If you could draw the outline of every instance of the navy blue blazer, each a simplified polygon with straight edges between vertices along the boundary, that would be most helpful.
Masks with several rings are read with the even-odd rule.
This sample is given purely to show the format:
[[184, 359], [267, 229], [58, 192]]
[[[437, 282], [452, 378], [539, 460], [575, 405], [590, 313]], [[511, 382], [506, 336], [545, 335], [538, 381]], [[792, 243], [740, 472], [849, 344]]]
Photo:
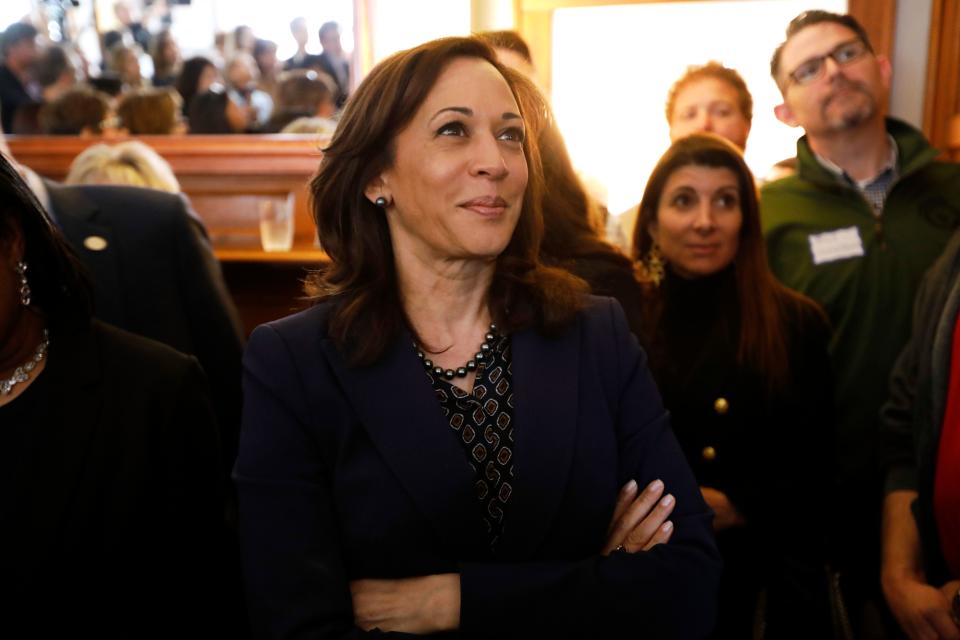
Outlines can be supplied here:
[[[327, 334], [328, 304], [256, 328], [244, 356], [244, 403], [240, 450], [235, 472], [239, 492], [241, 544], [248, 603], [255, 637], [310, 638], [367, 637], [354, 626], [348, 580], [366, 577], [395, 578], [454, 572], [461, 576], [461, 629], [455, 636], [510, 637], [593, 637], [696, 638], [705, 636], [713, 625], [720, 561], [711, 530], [711, 514], [672, 432], [643, 353], [627, 326], [621, 307], [613, 299], [597, 298], [559, 338], [547, 338], [530, 329], [512, 335], [516, 478], [498, 550], [491, 554], [466, 455], [442, 415], [436, 398], [408, 335], [401, 335], [373, 367], [351, 368]], [[642, 487], [659, 477], [677, 500], [672, 541], [647, 552], [600, 555], [619, 489], [632, 477]]]

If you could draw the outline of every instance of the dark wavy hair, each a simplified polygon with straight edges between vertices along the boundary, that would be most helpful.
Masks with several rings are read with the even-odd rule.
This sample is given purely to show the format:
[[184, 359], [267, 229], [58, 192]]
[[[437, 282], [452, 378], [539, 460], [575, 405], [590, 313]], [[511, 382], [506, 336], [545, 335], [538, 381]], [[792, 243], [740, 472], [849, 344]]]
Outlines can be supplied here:
[[82, 326], [89, 322], [92, 312], [90, 283], [81, 264], [66, 241], [50, 221], [37, 199], [11, 162], [0, 153], [0, 247], [6, 255], [18, 233], [24, 245], [23, 261], [28, 265], [27, 278], [31, 291], [32, 303], [44, 312], [51, 332], [68, 327]]
[[[522, 75], [517, 79], [515, 90], [521, 109], [525, 114], [529, 135], [536, 136], [543, 167], [544, 188], [541, 205], [545, 228], [541, 248], [541, 256], [546, 263], [559, 266], [567, 265], [579, 258], [602, 259], [628, 272], [633, 272], [632, 260], [603, 239], [602, 232], [602, 216], [597, 206], [591, 200], [575, 170], [564, 141], [549, 103], [534, 83]], [[487, 40], [486, 34], [480, 34], [481, 39]]]
[[[770, 387], [781, 387], [789, 379], [787, 332], [784, 328], [790, 312], [802, 307], [826, 320], [820, 308], [811, 301], [780, 284], [769, 269], [760, 219], [758, 196], [753, 176], [740, 151], [726, 139], [710, 133], [698, 133], [677, 140], [663, 155], [650, 176], [640, 204], [639, 215], [633, 238], [634, 258], [642, 264], [647, 264], [654, 242], [649, 230], [656, 221], [662, 194], [668, 179], [676, 170], [686, 166], [697, 166], [729, 169], [737, 178], [740, 195], [742, 218], [737, 252], [734, 258], [735, 278], [741, 321], [738, 349], [739, 363], [765, 375]], [[648, 285], [644, 321], [650, 336], [656, 334], [662, 313], [662, 298], [658, 287]]]
[[[523, 112], [523, 102], [517, 94], [518, 74], [499, 65], [490, 46], [476, 38], [442, 38], [396, 54], [377, 65], [351, 98], [311, 185], [313, 211], [321, 244], [332, 261], [328, 267], [309, 276], [305, 288], [311, 299], [333, 303], [328, 332], [357, 366], [374, 362], [408, 323], [400, 298], [390, 234], [383, 211], [364, 197], [365, 187], [394, 161], [396, 135], [409, 123], [448, 64], [456, 58], [478, 58], [494, 66], [506, 80]], [[535, 136], [527, 135], [523, 145], [529, 176], [519, 222], [507, 247], [498, 258], [489, 296], [490, 311], [495, 321], [509, 332], [531, 326], [548, 335], [558, 333], [585, 303], [585, 283], [567, 272], [542, 265], [538, 256], [544, 225], [540, 208], [543, 177]]]
[[197, 93], [199, 80], [204, 70], [209, 67], [217, 68], [216, 66], [210, 59], [200, 56], [196, 56], [188, 59], [183, 63], [179, 74], [175, 83], [175, 87], [183, 100], [182, 107], [184, 115], [188, 115], [190, 105]]

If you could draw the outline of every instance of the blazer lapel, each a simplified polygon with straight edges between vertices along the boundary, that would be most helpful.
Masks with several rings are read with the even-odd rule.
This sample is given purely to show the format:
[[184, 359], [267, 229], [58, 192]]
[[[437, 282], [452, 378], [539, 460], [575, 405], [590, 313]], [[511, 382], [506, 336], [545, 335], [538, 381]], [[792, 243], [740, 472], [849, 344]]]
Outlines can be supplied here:
[[552, 525], [566, 489], [575, 446], [578, 407], [580, 333], [578, 321], [559, 338], [546, 338], [532, 329], [515, 334], [511, 342], [513, 387], [515, 411], [515, 478], [513, 492], [505, 514], [503, 535], [498, 552], [503, 558], [532, 558]]
[[[96, 316], [106, 322], [122, 326], [126, 324], [122, 302], [120, 278], [119, 248], [112, 229], [101, 218], [98, 207], [77, 188], [58, 185], [49, 181], [44, 181], [50, 200], [51, 209], [50, 214], [62, 230], [69, 243], [90, 272], [94, 284]], [[131, 211], [129, 215], [137, 215]]]
[[412, 338], [405, 331], [374, 367], [349, 367], [334, 344], [328, 340], [322, 341], [323, 349], [361, 422], [381, 456], [420, 510], [448, 543], [459, 559], [475, 558], [489, 547], [479, 504], [474, 494], [472, 470], [463, 451], [442, 414], [438, 401], [412, 346]]

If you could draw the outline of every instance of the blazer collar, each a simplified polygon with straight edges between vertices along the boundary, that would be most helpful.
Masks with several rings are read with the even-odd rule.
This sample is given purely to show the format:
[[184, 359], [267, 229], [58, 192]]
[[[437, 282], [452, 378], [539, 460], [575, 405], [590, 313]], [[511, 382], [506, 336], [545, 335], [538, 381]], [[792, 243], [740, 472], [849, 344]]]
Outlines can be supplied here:
[[433, 527], [449, 545], [451, 554], [458, 558], [474, 558], [488, 546], [485, 540], [485, 528], [473, 490], [472, 471], [460, 446], [440, 410], [438, 401], [412, 346], [412, 337], [405, 330], [375, 365], [367, 367], [350, 367], [332, 341], [324, 340], [321, 344], [350, 402], [373, 443], [395, 476]]
[[[321, 345], [347, 396], [378, 451], [419, 508], [459, 560], [481, 559], [488, 551], [489, 543], [473, 488], [474, 476], [464, 453], [441, 412], [433, 390], [412, 347], [412, 337], [405, 331], [374, 366], [362, 368], [349, 367], [332, 341], [324, 340]], [[573, 455], [577, 423], [579, 331], [574, 326], [559, 338], [547, 338], [530, 329], [515, 334], [511, 339], [514, 396], [515, 470], [514, 491], [506, 510], [504, 532], [497, 550], [497, 557], [531, 557], [552, 526], [565, 491]]]

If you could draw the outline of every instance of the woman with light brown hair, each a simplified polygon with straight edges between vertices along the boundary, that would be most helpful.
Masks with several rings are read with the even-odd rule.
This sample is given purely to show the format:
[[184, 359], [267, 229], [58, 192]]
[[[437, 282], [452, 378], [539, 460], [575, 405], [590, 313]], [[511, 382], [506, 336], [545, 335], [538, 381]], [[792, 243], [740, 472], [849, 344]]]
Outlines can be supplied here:
[[236, 475], [244, 571], [255, 638], [300, 635], [327, 638], [378, 636], [380, 632], [435, 633], [489, 637], [606, 637], [629, 629], [650, 637], [702, 637], [712, 625], [718, 564], [709, 528], [709, 514], [672, 434], [639, 348], [616, 301], [586, 296], [583, 281], [540, 262], [542, 172], [534, 129], [530, 130], [514, 74], [500, 65], [488, 45], [474, 38], [447, 38], [396, 54], [376, 66], [351, 98], [311, 186], [319, 238], [331, 262], [308, 280], [314, 308], [255, 329], [245, 355], [243, 426]]
[[649, 354], [651, 370], [671, 414], [674, 429], [699, 482], [704, 497], [715, 513], [714, 527], [724, 561], [717, 638], [829, 638], [824, 530], [833, 437], [832, 378], [827, 348], [830, 332], [824, 312], [813, 302], [778, 283], [768, 268], [754, 180], [739, 150], [727, 140], [712, 134], [695, 134], [675, 142], [659, 161], [647, 183], [634, 238], [635, 256], [646, 276], [640, 339]]
[[186, 126], [181, 113], [183, 100], [174, 89], [155, 89], [151, 88], [132, 91], [122, 96], [117, 107], [117, 113], [122, 127], [131, 135], [162, 135], [181, 134], [186, 132]]

